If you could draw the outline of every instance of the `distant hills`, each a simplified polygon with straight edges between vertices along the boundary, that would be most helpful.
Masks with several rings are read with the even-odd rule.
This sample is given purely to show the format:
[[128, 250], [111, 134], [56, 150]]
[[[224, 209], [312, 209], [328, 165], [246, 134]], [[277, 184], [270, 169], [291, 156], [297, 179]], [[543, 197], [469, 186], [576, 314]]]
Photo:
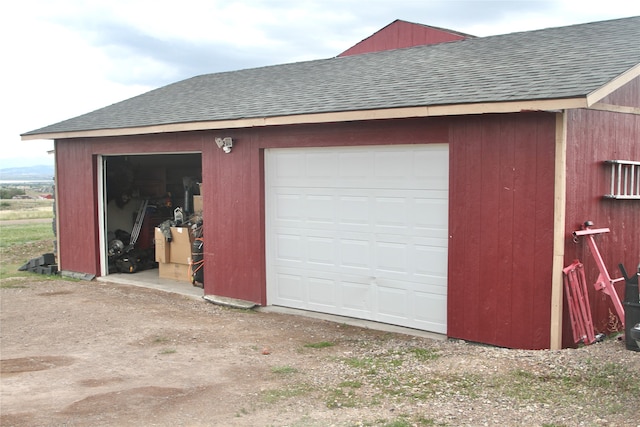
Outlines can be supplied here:
[[52, 181], [54, 176], [54, 167], [51, 165], [38, 165], [36, 166], [18, 167], [4, 168], [0, 169], [0, 181]]

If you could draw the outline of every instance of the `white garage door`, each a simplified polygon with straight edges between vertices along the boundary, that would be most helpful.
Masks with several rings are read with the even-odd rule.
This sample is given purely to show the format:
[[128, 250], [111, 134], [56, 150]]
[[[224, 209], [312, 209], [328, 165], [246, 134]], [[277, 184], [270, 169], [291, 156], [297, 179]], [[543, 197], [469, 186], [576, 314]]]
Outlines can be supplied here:
[[448, 144], [394, 146], [321, 148], [270, 149], [265, 151], [267, 300], [269, 304], [365, 319], [446, 334], [448, 210]]

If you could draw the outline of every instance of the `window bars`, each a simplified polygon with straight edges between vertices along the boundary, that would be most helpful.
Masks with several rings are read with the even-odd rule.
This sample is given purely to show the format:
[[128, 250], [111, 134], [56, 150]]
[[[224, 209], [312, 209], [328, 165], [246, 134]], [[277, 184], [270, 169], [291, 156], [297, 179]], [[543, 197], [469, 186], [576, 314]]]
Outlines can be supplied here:
[[621, 199], [633, 199], [640, 200], [640, 161], [616, 160], [606, 160], [604, 164], [609, 164], [611, 168], [611, 181], [610, 194], [606, 194], [604, 198]]

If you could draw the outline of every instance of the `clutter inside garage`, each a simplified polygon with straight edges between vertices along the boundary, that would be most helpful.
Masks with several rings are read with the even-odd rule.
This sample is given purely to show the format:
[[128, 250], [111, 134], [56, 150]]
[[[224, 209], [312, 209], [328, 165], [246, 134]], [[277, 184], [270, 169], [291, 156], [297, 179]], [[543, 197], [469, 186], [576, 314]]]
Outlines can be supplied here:
[[204, 269], [203, 260], [202, 176], [201, 154], [187, 154], [110, 156], [105, 158], [105, 196], [106, 210], [105, 223], [107, 246], [108, 274], [121, 273], [133, 274], [141, 271], [158, 268], [159, 278], [190, 282], [195, 286], [203, 286]]

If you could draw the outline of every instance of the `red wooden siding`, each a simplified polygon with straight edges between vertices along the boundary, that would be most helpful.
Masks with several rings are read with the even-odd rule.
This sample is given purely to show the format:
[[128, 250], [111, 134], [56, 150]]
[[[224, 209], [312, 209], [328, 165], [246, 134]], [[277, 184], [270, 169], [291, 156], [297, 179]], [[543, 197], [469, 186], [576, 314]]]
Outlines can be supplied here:
[[215, 134], [222, 137], [231, 136], [234, 140], [233, 152], [225, 154], [215, 146], [213, 141], [214, 135], [210, 133], [210, 140], [203, 153], [203, 172], [204, 192], [203, 203], [204, 229], [205, 293], [242, 299], [264, 304], [265, 300], [264, 219], [262, 198], [261, 153], [253, 147], [250, 131], [228, 131]]
[[397, 20], [337, 56], [345, 56], [354, 55], [371, 52], [403, 48], [421, 45], [435, 44], [459, 40], [466, 38], [467, 36], [451, 31], [408, 22]]
[[[545, 348], [549, 342], [550, 294], [553, 230], [553, 189], [555, 116], [543, 113], [522, 113], [507, 115], [486, 115], [470, 117], [414, 119], [290, 126], [68, 141], [61, 141], [56, 145], [59, 176], [61, 231], [62, 268], [99, 274], [99, 254], [95, 173], [96, 154], [202, 152], [204, 235], [205, 293], [237, 298], [266, 304], [263, 149], [278, 147], [450, 143], [450, 226], [448, 320], [450, 337], [510, 347]], [[235, 138], [232, 154], [225, 154], [213, 143], [216, 136]]]
[[70, 140], [55, 142], [56, 162], [57, 209], [59, 223], [57, 236], [58, 244], [59, 264], [60, 270], [88, 273], [98, 275], [100, 270], [99, 265], [99, 244], [97, 230], [98, 217], [96, 191], [96, 163], [91, 152], [91, 145], [79, 140], [77, 141]]
[[448, 336], [508, 347], [529, 348], [549, 348], [550, 296], [552, 274], [555, 119], [551, 114], [515, 114], [498, 116], [466, 117], [454, 120], [451, 126], [450, 203], [450, 222], [448, 318]]
[[[573, 110], [569, 113], [567, 163], [568, 186], [566, 220], [565, 264], [569, 264], [576, 258], [584, 263], [592, 307], [595, 328], [599, 332], [609, 332], [609, 311], [615, 313], [609, 298], [601, 292], [595, 292], [592, 286], [598, 275], [592, 256], [583, 241], [574, 244], [571, 233], [587, 220], [592, 220], [597, 228], [608, 227], [612, 232], [597, 238], [599, 248], [612, 278], [622, 277], [617, 265], [622, 262], [631, 274], [640, 261], [640, 200], [609, 200], [602, 197], [610, 191], [610, 169], [601, 163], [606, 159], [640, 160], [640, 116], [589, 110]], [[627, 88], [637, 88], [629, 94], [619, 93], [614, 95], [618, 99], [625, 99], [633, 105], [639, 105], [640, 93], [637, 80]], [[565, 345], [569, 345], [570, 329], [564, 328]], [[617, 288], [622, 299], [624, 290], [623, 284]]]

